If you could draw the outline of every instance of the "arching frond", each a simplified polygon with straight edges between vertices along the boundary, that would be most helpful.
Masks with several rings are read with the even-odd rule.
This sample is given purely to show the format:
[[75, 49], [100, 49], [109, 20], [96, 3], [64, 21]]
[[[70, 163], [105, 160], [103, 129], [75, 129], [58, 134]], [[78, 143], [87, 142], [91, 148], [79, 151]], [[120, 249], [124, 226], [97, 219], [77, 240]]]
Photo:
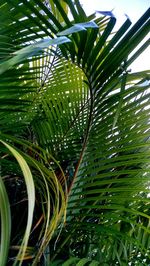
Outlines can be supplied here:
[[[41, 0], [2, 0], [0, 4], [0, 36], [2, 36], [0, 43], [0, 107], [2, 175], [0, 196], [2, 200], [1, 211], [1, 226], [7, 241], [6, 245], [1, 238], [2, 248], [6, 250], [2, 262], [5, 266], [10, 241], [10, 264], [15, 256], [14, 265], [21, 265], [24, 260], [29, 260], [32, 265], [37, 265], [40, 258], [40, 263], [48, 263], [56, 265], [69, 265], [74, 262], [78, 265], [102, 265], [134, 263], [147, 263], [149, 259], [149, 188], [150, 132], [149, 113], [149, 71], [135, 73], [129, 72], [129, 65], [148, 47], [149, 41], [142, 43], [149, 30], [149, 10], [132, 26], [128, 17], [118, 31], [114, 33], [117, 18], [110, 12], [100, 12], [87, 16], [78, 0], [45, 1]], [[14, 222], [23, 205], [25, 209], [23, 218], [28, 223], [16, 220], [20, 226], [13, 233], [10, 239], [10, 223], [14, 229]], [[15, 189], [16, 193], [13, 200], [10, 192]], [[66, 217], [66, 205], [68, 200], [67, 215]], [[12, 214], [10, 219], [9, 204]], [[13, 205], [17, 206], [15, 214]], [[5, 228], [6, 217], [8, 217]]]

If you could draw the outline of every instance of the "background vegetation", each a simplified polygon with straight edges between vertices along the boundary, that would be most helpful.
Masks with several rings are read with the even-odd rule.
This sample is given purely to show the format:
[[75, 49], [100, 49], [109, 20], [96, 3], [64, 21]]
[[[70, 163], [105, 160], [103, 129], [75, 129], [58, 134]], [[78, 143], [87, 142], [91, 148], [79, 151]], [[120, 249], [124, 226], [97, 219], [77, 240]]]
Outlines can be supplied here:
[[0, 0], [0, 7], [0, 143], [1, 162], [0, 197], [1, 231], [0, 265], [56, 265], [92, 265], [148, 265], [150, 261], [149, 197], [150, 153], [150, 128], [149, 117], [150, 113], [149, 96], [149, 70], [136, 73], [131, 72], [129, 67], [134, 60], [148, 47], [149, 41], [142, 42], [149, 31], [149, 10], [132, 26], [128, 17], [118, 31], [114, 31], [116, 19], [111, 12], [100, 12], [87, 17], [78, 0], [51, 0], [47, 1], [39, 0]]

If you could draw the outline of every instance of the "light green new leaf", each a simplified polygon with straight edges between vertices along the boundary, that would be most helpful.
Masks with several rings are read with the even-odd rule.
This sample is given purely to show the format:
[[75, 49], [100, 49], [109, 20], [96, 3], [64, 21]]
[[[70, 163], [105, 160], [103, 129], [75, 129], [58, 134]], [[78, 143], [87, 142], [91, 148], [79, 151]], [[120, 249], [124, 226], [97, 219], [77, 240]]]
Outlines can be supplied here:
[[[8, 260], [8, 254], [10, 242], [11, 226], [11, 217], [10, 206], [8, 197], [6, 189], [4, 183], [2, 179], [2, 176], [0, 176], [0, 209], [1, 225], [1, 229], [0, 248], [0, 264], [1, 266], [5, 266]], [[1, 172], [1, 168], [0, 170]]]
[[[29, 238], [31, 230], [33, 220], [33, 216], [35, 203], [35, 187], [32, 175], [30, 169], [22, 155], [17, 152], [19, 151], [16, 150], [11, 146], [5, 142], [1, 140], [1, 143], [5, 145], [7, 149], [11, 152], [16, 159], [22, 171], [25, 181], [27, 190], [28, 200], [28, 215], [26, 229], [18, 254], [17, 259], [21, 260], [20, 261], [19, 265], [21, 265], [25, 254]], [[13, 264], [16, 265], [17, 265], [17, 261]]]
[[1, 74], [13, 67], [13, 66], [18, 64], [30, 57], [33, 56], [40, 55], [43, 50], [44, 49], [49, 47], [50, 46], [55, 45], [59, 45], [65, 43], [70, 42], [70, 40], [64, 36], [63, 37], [59, 37], [54, 39], [46, 39], [34, 44], [28, 46], [19, 50], [14, 53], [12, 58], [0, 64], [0, 74]]
[[86, 31], [86, 29], [91, 28], [98, 28], [98, 27], [95, 22], [91, 21], [92, 22], [87, 22], [75, 24], [71, 27], [66, 29], [66, 30], [60, 32], [56, 35], [61, 36], [68, 35], [82, 31]]

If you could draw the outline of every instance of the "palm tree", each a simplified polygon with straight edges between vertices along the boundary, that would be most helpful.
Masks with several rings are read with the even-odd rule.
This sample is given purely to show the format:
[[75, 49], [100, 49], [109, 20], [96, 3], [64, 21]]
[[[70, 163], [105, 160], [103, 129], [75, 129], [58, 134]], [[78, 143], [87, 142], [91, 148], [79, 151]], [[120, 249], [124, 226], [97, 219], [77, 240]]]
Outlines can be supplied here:
[[112, 12], [100, 12], [87, 16], [78, 0], [51, 0], [47, 1], [39, 0], [1, 0], [0, 7], [1, 14], [0, 19], [0, 99], [1, 103], [0, 112], [1, 169], [0, 192], [1, 234], [0, 265], [105, 265], [148, 265], [150, 254], [148, 248], [150, 243], [149, 226], [149, 199], [150, 147], [149, 134], [150, 130], [149, 117], [150, 108], [149, 103], [150, 92], [148, 88], [149, 70], [136, 73], [130, 72], [129, 65], [148, 47], [149, 41], [142, 42], [149, 30], [149, 10], [132, 26], [128, 17], [118, 31], [114, 31], [116, 20]]

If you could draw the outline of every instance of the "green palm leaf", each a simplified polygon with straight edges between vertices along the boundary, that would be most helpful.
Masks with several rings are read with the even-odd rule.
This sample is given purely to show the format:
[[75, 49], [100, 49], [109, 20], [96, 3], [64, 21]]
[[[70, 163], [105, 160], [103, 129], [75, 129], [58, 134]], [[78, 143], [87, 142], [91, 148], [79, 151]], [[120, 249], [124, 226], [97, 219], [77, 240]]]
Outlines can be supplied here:
[[7, 193], [5, 187], [3, 183], [2, 177], [1, 176], [0, 183], [0, 204], [1, 222], [1, 240], [0, 259], [0, 263], [2, 266], [7, 264], [8, 253], [10, 242], [11, 224], [11, 218], [10, 207], [8, 198]]
[[[63, 263], [68, 266], [76, 260], [77, 265], [99, 265], [108, 265], [113, 262], [121, 265], [138, 260], [140, 264], [148, 261], [149, 232], [149, 161], [150, 157], [149, 124], [149, 70], [138, 73], [130, 73], [128, 66], [148, 47], [149, 40], [137, 48], [149, 30], [149, 9], [131, 28], [131, 23], [128, 18], [117, 32], [112, 33], [117, 20], [112, 13], [99, 12], [100, 18], [93, 14], [88, 18], [78, 0], [52, 1], [32, 0], [28, 1], [24, 0], [4, 0], [0, 5], [1, 16], [0, 21], [0, 35], [4, 35], [0, 43], [0, 69], [1, 73], [0, 94], [1, 105], [0, 110], [1, 136], [2, 140], [15, 157], [20, 158], [28, 170], [34, 188], [37, 201], [35, 216], [32, 216], [28, 230], [27, 242], [14, 244], [21, 246], [18, 259], [22, 254], [21, 260], [28, 258], [32, 259], [31, 265], [36, 265], [43, 254], [48, 263]], [[3, 173], [12, 176], [14, 172], [18, 175], [22, 176], [14, 161], [7, 158], [6, 151], [3, 146], [1, 153], [6, 158], [3, 162]], [[67, 216], [65, 223], [60, 218], [66, 214], [66, 203], [68, 199]], [[20, 232], [20, 237], [24, 240], [25, 234]], [[38, 233], [34, 234], [36, 227], [40, 227]], [[36, 241], [39, 248], [33, 247]], [[2, 195], [6, 194], [3, 186]], [[28, 178], [24, 172], [25, 181]], [[35, 238], [32, 243], [32, 233]], [[6, 169], [9, 161], [10, 168]], [[27, 246], [28, 240], [31, 246]]]

